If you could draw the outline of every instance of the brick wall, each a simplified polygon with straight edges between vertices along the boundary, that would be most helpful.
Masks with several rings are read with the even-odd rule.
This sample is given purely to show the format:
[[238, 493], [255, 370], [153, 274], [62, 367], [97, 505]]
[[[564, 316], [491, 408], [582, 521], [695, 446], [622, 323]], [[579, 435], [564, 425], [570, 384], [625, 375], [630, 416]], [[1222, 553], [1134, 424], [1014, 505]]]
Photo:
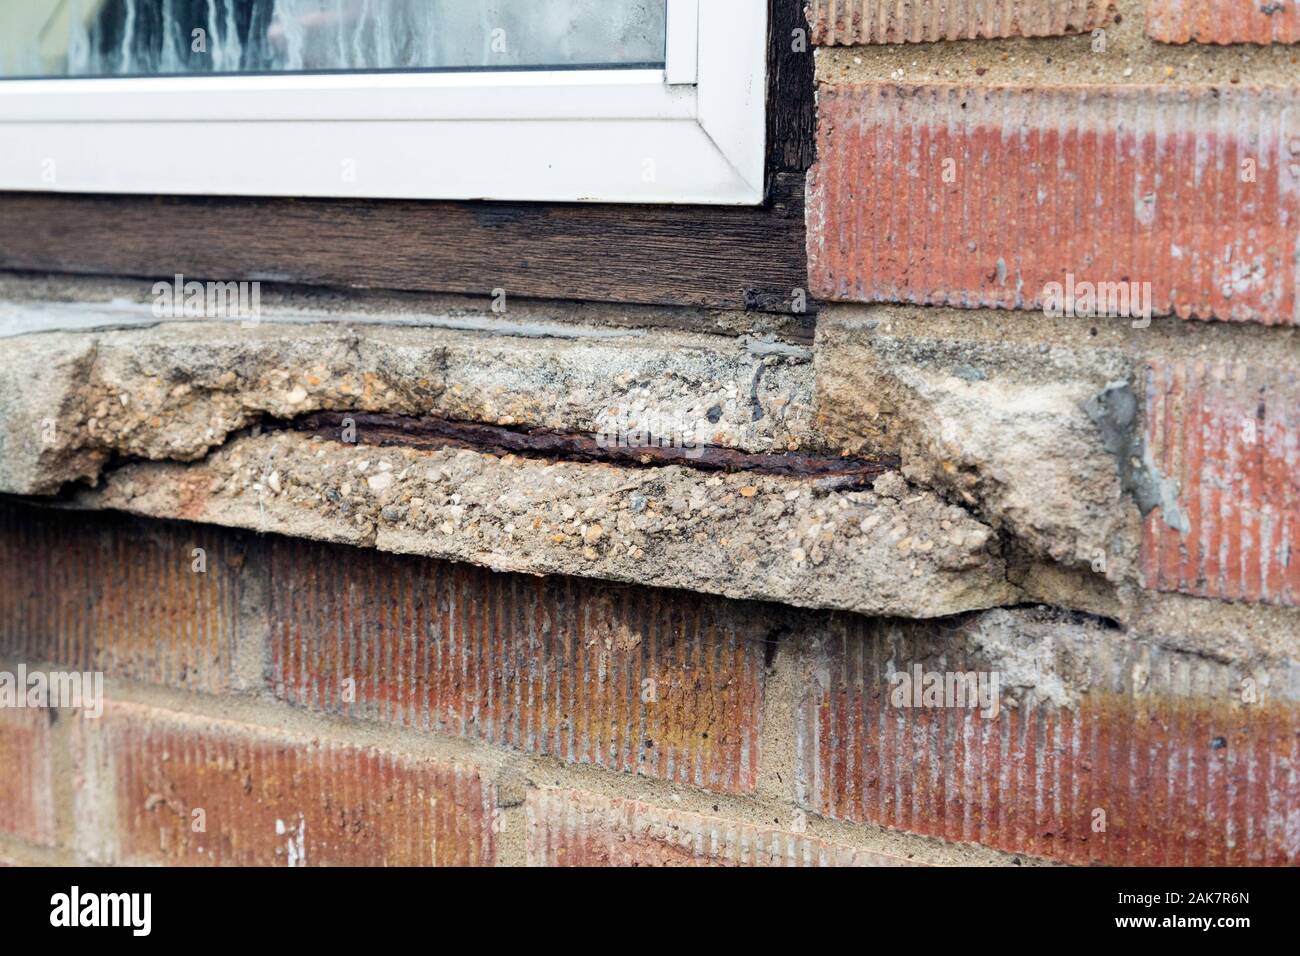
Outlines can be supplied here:
[[[1203, 0], [1118, 3], [1117, 17], [1103, 17], [1089, 4], [1060, 5], [1049, 18], [1037, 3], [1014, 3], [994, 26], [979, 5], [923, 3], [907, 8], [915, 24], [934, 24], [967, 8], [982, 27], [952, 36], [1061, 36], [1026, 44], [915, 47], [903, 60], [864, 45], [851, 53], [829, 46], [876, 41], [881, 5], [815, 1], [810, 7], [814, 33], [827, 46], [819, 60], [818, 158], [808, 183], [810, 280], [815, 294], [832, 303], [908, 303], [1011, 310], [980, 320], [1023, 328], [1020, 312], [1041, 314], [1060, 305], [1069, 288], [1148, 285], [1151, 316], [1284, 327], [1300, 323], [1300, 128], [1295, 107], [1299, 96], [1293, 7]], [[1141, 583], [1147, 587], [1225, 599], [1294, 604], [1300, 561], [1295, 556], [1300, 435], [1295, 336], [1288, 333], [1225, 335], [1209, 349], [1200, 331], [1153, 333], [1146, 319], [1106, 314], [1099, 301], [1080, 324], [1117, 328], [1137, 361], [1132, 384], [1141, 394], [1142, 444], [1136, 447], [1167, 479], [1175, 500], [1147, 515], [1141, 548]], [[1199, 42], [1272, 44], [1262, 54], [1166, 44]], [[1066, 38], [1073, 17], [1094, 27], [1091, 36]], [[907, 28], [895, 40], [933, 39], [924, 29]], [[1253, 63], [1253, 76], [1241, 77], [1242, 62]], [[832, 304], [826, 314], [854, 314]]]
[[[883, 865], [1055, 861], [1077, 863], [1296, 863], [1300, 721], [1300, 668], [1281, 660], [1229, 664], [1098, 617], [1053, 609], [1002, 609], [927, 622], [789, 609], [670, 591], [505, 574], [432, 560], [185, 524], [5, 506], [0, 541], [3, 593], [22, 596], [0, 618], [0, 670], [100, 669], [107, 677], [104, 711], [0, 710], [0, 752], [6, 756], [0, 839], [11, 855], [100, 863], [307, 865]], [[60, 561], [56, 577], [41, 559], [73, 548], [98, 553], [135, 541], [145, 563], [175, 587], [144, 587], [133, 597], [129, 631], [106, 630], [93, 644], [73, 610], [113, 585], [115, 564]], [[899, 672], [1000, 674], [1001, 687], [979, 707], [920, 708], [921, 696], [896, 699]], [[187, 657], [198, 621], [227, 638], [221, 655]], [[192, 570], [195, 541], [224, 559]], [[173, 667], [139, 667], [144, 648]]]
[[[960, 625], [961, 636], [850, 621], [814, 651], [814, 686], [804, 701], [798, 739], [807, 805], [831, 817], [1084, 864], [1293, 864], [1296, 856], [1265, 834], [1284, 834], [1297, 787], [1291, 722], [1300, 632], [1293, 614], [1282, 616], [1269, 705], [1253, 696], [1266, 666], [1260, 658], [1204, 657], [1171, 646], [1219, 614], [1296, 607], [1300, 564], [1300, 403], [1295, 326], [1300, 320], [1300, 83], [1295, 6], [1211, 0], [1041, 4], [916, 3], [904, 7], [842, 0], [812, 0], [807, 7], [818, 54], [817, 160], [808, 180], [809, 267], [823, 328], [866, 329], [861, 366], [966, 340], [946, 367], [945, 397], [980, 393], [975, 416], [954, 401], [924, 404], [951, 460], [931, 468], [958, 488], [964, 435], [999, 422], [1012, 397], [1025, 407], [1070, 390], [1069, 370], [1024, 385], [1043, 356], [1078, 347], [1085, 364], [1117, 349], [1132, 359], [1118, 379], [1135, 393], [1135, 439], [1107, 446], [1161, 487], [1143, 506], [1139, 544], [1115, 548], [1113, 525], [1092, 569], [1103, 574], [1117, 552], [1135, 552], [1134, 587], [1198, 597], [1159, 629], [1170, 643], [1063, 618], [1056, 612], [1014, 625], [1016, 653], [1036, 660], [1032, 691], [994, 721], [967, 710], [898, 708], [883, 688], [889, 672], [920, 660], [933, 672], [967, 671], [1010, 647], [991, 617]], [[885, 404], [858, 391], [860, 427], [843, 389], [902, 380], [908, 402], [936, 380], [846, 371], [848, 362], [834, 361], [837, 419], [848, 434], [874, 436]], [[1149, 283], [1149, 317], [1099, 309], [1057, 322], [1060, 290], [1084, 283]], [[1030, 471], [1079, 449], [1008, 427], [1000, 430], [1003, 457]], [[1052, 505], [1075, 539], [1098, 527], [1096, 516]], [[990, 339], [1013, 364], [993, 359]]]

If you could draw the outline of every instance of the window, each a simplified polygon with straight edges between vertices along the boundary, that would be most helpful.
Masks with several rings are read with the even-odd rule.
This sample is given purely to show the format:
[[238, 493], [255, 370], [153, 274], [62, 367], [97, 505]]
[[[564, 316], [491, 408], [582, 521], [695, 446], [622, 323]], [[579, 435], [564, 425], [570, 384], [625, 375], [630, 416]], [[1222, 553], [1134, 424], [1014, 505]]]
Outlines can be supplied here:
[[757, 204], [763, 199], [766, 0], [0, 0], [0, 190], [503, 200]]

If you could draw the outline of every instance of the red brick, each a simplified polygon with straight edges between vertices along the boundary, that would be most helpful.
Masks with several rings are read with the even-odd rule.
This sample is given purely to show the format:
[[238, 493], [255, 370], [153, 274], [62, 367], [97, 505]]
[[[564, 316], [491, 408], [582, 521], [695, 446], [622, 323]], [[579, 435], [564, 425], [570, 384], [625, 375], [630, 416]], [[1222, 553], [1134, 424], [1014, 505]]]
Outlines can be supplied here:
[[907, 4], [884, 3], [873, 0], [808, 0], [807, 11], [814, 42], [820, 45], [843, 45], [911, 43], [961, 39], [1052, 36], [1079, 33], [1104, 25], [1114, 17], [1113, 4], [1104, 0], [1014, 0], [997, 4], [989, 4], [980, 0], [920, 0]]
[[[1284, 325], [1300, 322], [1296, 264], [1300, 231], [1300, 123], [1294, 90], [1120, 87], [1028, 88], [874, 84], [823, 86], [819, 92], [818, 160], [810, 178], [808, 212], [810, 273], [814, 294], [826, 300], [923, 303], [971, 307], [1041, 308], [1048, 282], [1150, 282], [1154, 313]], [[1243, 162], [1252, 161], [1254, 182], [1243, 182]]]
[[1173, 360], [1151, 360], [1146, 371], [1146, 444], [1155, 466], [1178, 486], [1178, 507], [1187, 531], [1171, 527], [1171, 517], [1158, 508], [1148, 516], [1143, 535], [1142, 572], [1147, 587], [1210, 597], [1300, 605], [1300, 372], [1235, 363]]
[[[603, 582], [500, 574], [470, 566], [283, 540], [271, 556], [271, 683], [281, 699], [329, 712], [447, 733], [619, 771], [634, 772], [721, 791], [752, 791], [756, 781], [766, 635], [772, 627], [756, 609], [698, 595], [614, 586]], [[342, 699], [347, 678], [355, 680], [355, 702]]]
[[911, 865], [908, 860], [827, 842], [807, 835], [766, 828], [685, 811], [658, 808], [638, 801], [605, 797], [584, 791], [555, 789], [530, 791], [525, 804], [528, 822], [527, 851], [530, 865], [545, 866], [697, 867], [702, 866], [890, 866]]
[[[238, 723], [119, 703], [110, 705], [101, 721], [86, 721], [82, 773], [85, 802], [95, 812], [109, 816], [96, 825], [109, 831], [108, 837], [84, 834], [83, 844], [102, 840], [114, 862], [134, 864], [203, 865], [446, 866], [490, 865], [495, 861], [495, 789], [472, 770], [381, 750], [275, 732]], [[204, 810], [206, 831], [193, 832], [194, 810]], [[102, 798], [107, 787], [113, 799]]]
[[[921, 663], [927, 671], [1001, 670], [1004, 693], [1017, 674], [986, 655], [999, 642], [967, 636], [971, 624], [922, 632], [915, 627], [905, 632], [861, 619], [850, 621], [823, 646], [797, 743], [809, 808], [832, 817], [1080, 864], [1137, 865], [1293, 865], [1300, 861], [1300, 792], [1294, 775], [1300, 759], [1300, 667], [1292, 665], [1251, 677], [1258, 681], [1258, 703], [1242, 704], [1243, 672], [1196, 655], [1174, 653], [1106, 629], [1069, 627], [1047, 615], [1012, 638], [1017, 654], [1039, 653], [1037, 672], [1019, 674], [1033, 683], [1013, 709], [1005, 692], [1000, 715], [986, 720], [969, 708], [894, 708], [888, 674]], [[1073, 699], [1052, 700], [1066, 672], [1077, 691]], [[1104, 811], [1105, 833], [1092, 830], [1097, 809]], [[1025, 638], [1030, 627], [1038, 627], [1036, 642]]]
[[55, 842], [52, 790], [52, 773], [49, 712], [44, 710], [2, 708], [0, 712], [0, 832], [39, 845], [50, 846]]
[[1266, 0], [1149, 0], [1146, 9], [1146, 32], [1152, 38], [1162, 42], [1184, 44], [1190, 41], [1207, 44], [1251, 43], [1255, 44], [1294, 43], [1300, 40], [1300, 6], [1293, 0], [1270, 2]]
[[[0, 655], [30, 663], [49, 662], [80, 671], [95, 671], [188, 689], [218, 692], [229, 686], [237, 635], [243, 553], [237, 536], [219, 529], [168, 522], [145, 523], [120, 517], [0, 505]], [[206, 573], [191, 571], [194, 548], [206, 549]]]

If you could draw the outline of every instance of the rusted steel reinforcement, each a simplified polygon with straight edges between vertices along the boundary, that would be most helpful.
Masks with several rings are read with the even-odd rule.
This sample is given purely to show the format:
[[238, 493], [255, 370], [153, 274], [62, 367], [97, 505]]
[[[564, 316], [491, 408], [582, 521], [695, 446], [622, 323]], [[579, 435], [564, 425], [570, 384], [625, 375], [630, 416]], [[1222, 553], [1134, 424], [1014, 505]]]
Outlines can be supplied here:
[[562, 432], [546, 428], [522, 429], [439, 418], [356, 412], [318, 412], [290, 420], [268, 420], [262, 424], [265, 430], [287, 429], [339, 440], [349, 421], [359, 444], [426, 449], [463, 448], [494, 455], [515, 455], [532, 458], [651, 467], [677, 465], [709, 471], [744, 471], [797, 478], [834, 479], [837, 486], [865, 484], [900, 465], [894, 455], [873, 458], [821, 456], [796, 452], [774, 453], [753, 453], [711, 445], [681, 446], [647, 433], [642, 443], [632, 447], [616, 442], [605, 442], [591, 434]]

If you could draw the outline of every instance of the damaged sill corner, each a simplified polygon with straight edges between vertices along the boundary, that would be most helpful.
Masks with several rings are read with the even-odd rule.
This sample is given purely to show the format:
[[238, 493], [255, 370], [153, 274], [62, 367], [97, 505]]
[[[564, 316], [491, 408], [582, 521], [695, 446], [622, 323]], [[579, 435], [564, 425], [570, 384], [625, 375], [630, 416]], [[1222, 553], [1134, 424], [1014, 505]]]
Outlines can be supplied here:
[[903, 481], [894, 458], [846, 458], [798, 453], [753, 453], [724, 448], [627, 447], [587, 434], [504, 427], [432, 417], [356, 412], [315, 412], [290, 419], [268, 418], [236, 433], [197, 462], [121, 461], [103, 471], [98, 486], [73, 492], [73, 506], [116, 509], [143, 516], [196, 521], [472, 563], [503, 571], [581, 576], [788, 604], [905, 617], [934, 617], [1017, 602], [1023, 595], [1009, 580], [998, 535], [964, 509]]

